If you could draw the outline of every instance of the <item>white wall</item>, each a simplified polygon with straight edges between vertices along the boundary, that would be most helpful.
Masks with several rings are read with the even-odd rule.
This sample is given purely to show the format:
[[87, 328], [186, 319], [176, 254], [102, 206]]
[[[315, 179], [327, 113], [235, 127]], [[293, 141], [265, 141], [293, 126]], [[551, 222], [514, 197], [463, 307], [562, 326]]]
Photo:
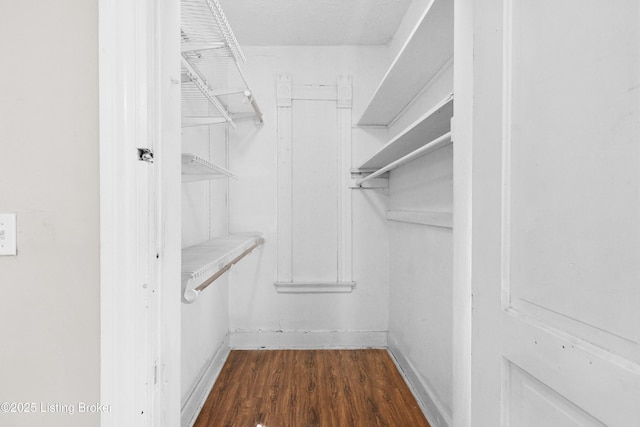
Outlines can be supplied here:
[[[393, 222], [389, 221], [390, 252], [390, 300], [389, 340], [391, 346], [403, 356], [412, 366], [420, 383], [416, 387], [423, 387], [445, 419], [451, 417], [452, 381], [452, 291], [453, 229], [425, 225]], [[395, 210], [438, 212], [450, 212], [452, 207], [452, 146], [448, 146], [393, 171], [390, 180], [390, 209]]]
[[410, 363], [421, 383], [413, 385], [418, 388], [423, 387], [444, 413], [445, 417], [451, 415], [452, 373], [451, 361], [452, 353], [451, 317], [452, 279], [452, 229], [390, 222], [390, 249], [391, 257], [390, 312], [389, 341], [394, 351], [399, 351], [406, 360]]
[[[415, 224], [389, 222], [390, 250], [390, 312], [389, 341], [404, 356], [417, 372], [423, 387], [427, 390], [445, 419], [451, 418], [452, 381], [452, 327], [453, 229]], [[453, 147], [451, 145], [417, 159], [391, 172], [390, 179], [390, 210], [430, 212], [453, 212]]]
[[[410, 368], [410, 379], [430, 414], [432, 424], [440, 426], [451, 422], [452, 411], [452, 330], [453, 229], [423, 225], [393, 222], [389, 221], [390, 257], [389, 344]], [[389, 208], [393, 210], [432, 212], [453, 212], [453, 146], [450, 145], [411, 162], [391, 172], [389, 186], [390, 201]], [[389, 127], [389, 137], [395, 136], [453, 91], [453, 63], [442, 69], [405, 110]], [[413, 3], [390, 45], [390, 50], [399, 50], [402, 45], [401, 40], [407, 36], [430, 1], [420, 0]]]
[[[225, 354], [228, 346], [228, 275], [223, 275], [211, 285], [191, 304], [182, 304], [181, 339], [181, 403], [183, 407], [189, 403], [182, 417], [189, 418], [194, 405], [200, 404], [202, 390], [198, 385], [200, 380], [208, 381], [207, 370], [215, 357]], [[227, 196], [228, 184], [226, 179], [182, 183], [182, 248], [190, 246], [228, 233], [226, 200]], [[182, 152], [193, 153], [224, 167], [226, 163], [227, 152], [226, 145], [226, 131], [224, 126], [200, 126], [182, 128]], [[183, 103], [182, 115], [206, 115], [208, 106]], [[212, 73], [211, 77], [221, 84], [220, 77]]]
[[[418, 224], [400, 223], [389, 221], [390, 250], [390, 299], [389, 342], [413, 366], [423, 386], [440, 407], [438, 411], [444, 413], [445, 419], [451, 417], [452, 381], [452, 327], [453, 229]], [[394, 210], [433, 212], [451, 212], [452, 202], [452, 147], [448, 146], [410, 163], [392, 172], [390, 180], [390, 207]]]
[[3, 54], [0, 81], [0, 212], [18, 212], [18, 257], [0, 257], [0, 335], [3, 341], [0, 356], [0, 402], [36, 402], [39, 412], [30, 414], [9, 414], [0, 412], [0, 426], [98, 426], [98, 414], [77, 414], [42, 413], [39, 409], [40, 402], [54, 404], [97, 403], [100, 397], [99, 207], [98, 48], [98, 3], [94, 0], [62, 0], [54, 2], [25, 1], [17, 2], [0, 2], [0, 50]]
[[[229, 318], [228, 275], [223, 275], [211, 285], [191, 304], [182, 304], [181, 382], [181, 404], [183, 408], [183, 424], [191, 418], [207, 391], [207, 385], [212, 379], [211, 367], [216, 358], [225, 357], [228, 346]], [[182, 183], [182, 248], [190, 246], [228, 233], [227, 215], [227, 199], [228, 183], [226, 178], [202, 181]], [[225, 126], [198, 126], [182, 128], [182, 153], [194, 153], [223, 167], [227, 166], [227, 147]], [[201, 104], [183, 102], [182, 115], [207, 116], [209, 106], [205, 103]], [[220, 84], [224, 84], [219, 75], [216, 81]]]
[[[230, 319], [232, 346], [279, 345], [355, 345], [385, 334], [370, 334], [388, 330], [388, 243], [384, 237], [386, 228], [384, 217], [387, 202], [385, 192], [353, 191], [353, 270], [356, 287], [351, 294], [278, 294], [274, 286], [276, 278], [277, 194], [277, 163], [276, 76], [282, 73], [291, 74], [293, 84], [316, 84], [335, 85], [338, 75], [351, 75], [353, 79], [353, 117], [355, 121], [384, 73], [389, 51], [384, 47], [251, 47], [245, 49], [247, 60], [246, 73], [265, 116], [265, 127], [242, 126], [231, 132], [230, 158], [231, 168], [241, 176], [241, 181], [231, 183], [230, 201], [231, 231], [259, 231], [265, 234], [266, 243], [261, 250], [248, 257], [230, 273]], [[383, 141], [380, 130], [353, 129], [353, 164], [357, 164], [378, 148]], [[327, 331], [342, 331], [336, 334]]]

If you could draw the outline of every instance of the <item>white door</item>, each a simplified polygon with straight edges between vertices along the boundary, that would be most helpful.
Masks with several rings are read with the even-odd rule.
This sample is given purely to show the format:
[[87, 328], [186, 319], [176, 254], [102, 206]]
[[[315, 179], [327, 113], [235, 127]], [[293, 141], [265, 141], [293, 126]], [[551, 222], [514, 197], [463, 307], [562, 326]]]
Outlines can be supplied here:
[[640, 6], [638, 0], [487, 0], [475, 3], [473, 22], [473, 114], [471, 166], [471, 281], [473, 293], [470, 424], [474, 427], [512, 426], [517, 427], [640, 426]]

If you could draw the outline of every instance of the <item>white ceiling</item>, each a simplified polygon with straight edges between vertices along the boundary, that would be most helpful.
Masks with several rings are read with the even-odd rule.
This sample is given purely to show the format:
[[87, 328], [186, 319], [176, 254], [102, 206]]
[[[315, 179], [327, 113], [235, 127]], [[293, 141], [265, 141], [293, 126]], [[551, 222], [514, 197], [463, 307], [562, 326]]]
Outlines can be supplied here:
[[412, 0], [219, 0], [231, 26], [240, 44], [245, 46], [258, 45], [265, 46], [308, 45], [324, 46], [339, 45], [377, 45], [386, 44], [392, 37]]

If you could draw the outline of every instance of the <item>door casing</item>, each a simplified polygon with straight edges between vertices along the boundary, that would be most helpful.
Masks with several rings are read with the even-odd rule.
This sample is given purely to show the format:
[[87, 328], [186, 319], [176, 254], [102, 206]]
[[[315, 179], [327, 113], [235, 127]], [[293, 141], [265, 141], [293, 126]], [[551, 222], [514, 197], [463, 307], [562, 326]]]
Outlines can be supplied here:
[[[101, 403], [111, 408], [101, 413], [101, 425], [105, 427], [128, 426], [178, 426], [180, 418], [180, 206], [180, 183], [179, 2], [175, 0], [99, 0], [99, 65], [101, 249]], [[154, 164], [139, 161], [137, 148], [152, 148], [155, 157]]]

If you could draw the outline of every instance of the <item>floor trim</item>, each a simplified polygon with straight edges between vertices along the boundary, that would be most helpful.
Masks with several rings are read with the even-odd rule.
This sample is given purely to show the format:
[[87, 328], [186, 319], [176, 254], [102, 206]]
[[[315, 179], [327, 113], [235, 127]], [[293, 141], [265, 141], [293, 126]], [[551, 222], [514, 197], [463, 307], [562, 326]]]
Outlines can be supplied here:
[[417, 401], [432, 427], [448, 427], [452, 426], [452, 419], [451, 415], [445, 411], [444, 406], [439, 399], [431, 386], [427, 384], [422, 380], [420, 375], [408, 359], [404, 357], [396, 342], [392, 337], [387, 337], [388, 344], [387, 349]]
[[236, 331], [231, 333], [230, 342], [231, 349], [338, 349], [387, 348], [387, 331], [381, 331]]
[[230, 342], [229, 335], [227, 335], [207, 367], [204, 373], [192, 391], [182, 407], [181, 414], [181, 427], [192, 427], [194, 424], [211, 391], [216, 380], [222, 369], [224, 364], [228, 357], [230, 352]]

